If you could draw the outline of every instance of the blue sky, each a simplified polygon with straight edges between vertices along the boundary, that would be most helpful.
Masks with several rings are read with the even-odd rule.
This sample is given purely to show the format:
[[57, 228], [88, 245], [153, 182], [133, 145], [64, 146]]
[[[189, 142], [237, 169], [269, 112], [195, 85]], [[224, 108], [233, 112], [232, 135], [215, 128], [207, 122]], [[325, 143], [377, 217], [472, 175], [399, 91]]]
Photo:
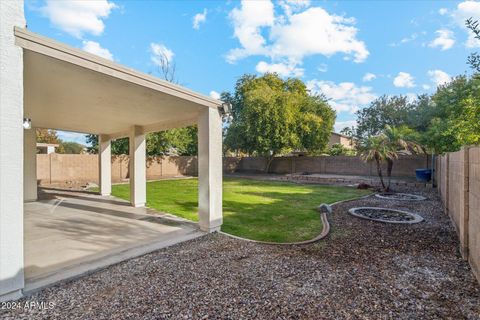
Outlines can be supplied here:
[[[433, 92], [437, 85], [447, 81], [453, 76], [470, 72], [465, 62], [468, 54], [480, 47], [464, 26], [464, 20], [471, 16], [480, 20], [480, 1], [312, 1], [292, 0], [272, 1], [266, 0], [224, 1], [36, 1], [26, 1], [25, 13], [29, 30], [55, 39], [141, 71], [158, 75], [158, 54], [168, 55], [176, 64], [180, 84], [207, 95], [216, 96], [223, 91], [231, 91], [237, 79], [244, 73], [261, 74], [268, 71], [276, 71], [284, 77], [296, 76], [304, 80], [313, 92], [326, 94], [337, 113], [336, 130], [355, 123], [354, 112], [382, 94], [402, 94], [413, 97], [417, 94]], [[84, 143], [83, 135], [60, 132], [60, 138]]]

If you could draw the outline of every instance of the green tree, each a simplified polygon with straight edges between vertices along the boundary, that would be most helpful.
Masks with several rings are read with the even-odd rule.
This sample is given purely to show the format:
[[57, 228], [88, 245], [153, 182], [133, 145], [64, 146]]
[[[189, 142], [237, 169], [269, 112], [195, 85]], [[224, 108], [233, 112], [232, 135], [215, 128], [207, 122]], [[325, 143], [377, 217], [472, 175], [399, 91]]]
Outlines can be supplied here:
[[233, 118], [228, 128], [224, 142], [228, 149], [254, 155], [264, 156], [268, 159], [265, 170], [267, 173], [274, 156], [287, 153], [295, 149], [301, 149], [310, 152], [320, 152], [325, 150], [335, 118], [335, 113], [323, 97], [309, 95], [306, 86], [301, 80], [292, 78], [283, 80], [276, 74], [266, 74], [260, 77], [249, 75], [243, 76], [237, 83], [234, 94], [223, 94], [224, 100], [231, 102], [233, 106]]
[[382, 167], [383, 162], [385, 162], [387, 157], [391, 157], [390, 156], [391, 151], [389, 146], [385, 142], [385, 135], [376, 135], [374, 136], [369, 136], [361, 140], [360, 148], [360, 152], [361, 156], [364, 161], [369, 162], [374, 161], [376, 165], [377, 173], [380, 179], [381, 185], [383, 190], [387, 190], [386, 185], [384, 181]]
[[358, 138], [365, 138], [369, 136], [376, 135], [383, 131], [386, 125], [395, 126], [408, 125], [409, 116], [412, 108], [411, 104], [409, 104], [406, 96], [391, 96], [391, 97], [384, 95], [371, 102], [369, 106], [356, 112], [357, 118], [357, 123], [356, 134]]
[[68, 154], [81, 154], [84, 150], [85, 147], [81, 144], [74, 142], [65, 142], [63, 141], [59, 144], [61, 145], [63, 149], [63, 153]]
[[[171, 130], [149, 133], [146, 136], [146, 152], [148, 156], [180, 155], [191, 156], [197, 154], [197, 137], [198, 131], [196, 126], [190, 126], [190, 127], [171, 129]], [[112, 141], [111, 147], [111, 151], [113, 155], [129, 154], [129, 138], [120, 138]], [[91, 153], [98, 153], [98, 135], [87, 135], [86, 140], [89, 145], [88, 150]]]
[[[480, 54], [477, 52], [472, 52], [467, 59], [467, 64], [476, 72], [480, 72]], [[475, 39], [480, 40], [480, 30], [479, 21], [477, 20], [473, 20], [472, 18], [468, 18], [470, 19], [467, 19], [465, 24], [468, 29], [470, 29], [473, 34]]]
[[431, 150], [437, 153], [441, 153], [455, 151], [459, 150], [463, 145], [476, 144], [480, 144], [480, 75], [476, 74], [471, 77], [463, 76], [458, 76], [449, 83], [442, 86], [438, 87], [436, 93], [432, 96], [428, 106], [417, 110], [418, 117], [424, 120], [427, 124], [425, 132], [422, 136], [421, 142]]
[[351, 156], [355, 155], [355, 152], [352, 150], [345, 147], [341, 144], [339, 143], [335, 143], [337, 144], [333, 144], [328, 150], [327, 153], [332, 156], [336, 156], [345, 155]]
[[[375, 161], [378, 175], [380, 179], [383, 191], [390, 191], [391, 177], [394, 162], [399, 156], [402, 151], [414, 154], [422, 152], [423, 148], [411, 138], [415, 137], [415, 132], [411, 129], [405, 126], [395, 128], [387, 125], [381, 133], [377, 135], [368, 137], [362, 140], [360, 148], [361, 152], [361, 157], [366, 161]], [[382, 164], [385, 162], [387, 166], [387, 181], [385, 184], [382, 168]]]

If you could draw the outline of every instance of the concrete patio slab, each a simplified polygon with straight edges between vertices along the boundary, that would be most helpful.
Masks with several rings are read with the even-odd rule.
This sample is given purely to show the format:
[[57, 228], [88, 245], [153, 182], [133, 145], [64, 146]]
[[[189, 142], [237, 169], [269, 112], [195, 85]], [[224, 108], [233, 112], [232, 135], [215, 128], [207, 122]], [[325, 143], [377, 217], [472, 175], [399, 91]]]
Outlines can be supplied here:
[[203, 235], [195, 223], [184, 220], [146, 208], [135, 208], [130, 206], [128, 202], [109, 196], [99, 196], [94, 194], [55, 190], [43, 190], [40, 201], [25, 203], [25, 268], [26, 286], [24, 291], [31, 291], [48, 285], [55, 282], [67, 279], [134, 257], [177, 243], [195, 238]]

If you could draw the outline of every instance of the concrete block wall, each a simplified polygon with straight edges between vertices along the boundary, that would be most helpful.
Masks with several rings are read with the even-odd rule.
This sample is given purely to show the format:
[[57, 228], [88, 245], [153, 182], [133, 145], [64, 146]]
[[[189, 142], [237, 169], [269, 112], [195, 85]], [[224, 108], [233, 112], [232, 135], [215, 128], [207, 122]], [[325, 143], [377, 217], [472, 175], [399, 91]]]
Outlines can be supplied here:
[[[270, 173], [280, 174], [293, 173], [301, 173], [306, 172], [310, 173], [331, 174], [358, 175], [365, 176], [376, 175], [376, 167], [374, 163], [366, 163], [360, 157], [340, 156], [318, 156], [312, 157], [276, 157], [272, 162], [270, 169]], [[395, 162], [393, 167], [392, 176], [399, 177], [415, 177], [415, 169], [422, 168], [431, 168], [430, 157], [423, 154], [423, 156], [402, 156]], [[233, 170], [231, 163], [237, 162], [237, 168], [233, 171], [244, 172], [263, 172], [266, 164], [266, 159], [261, 157], [246, 157], [242, 158], [224, 158], [224, 168], [227, 161], [229, 172]], [[383, 169], [386, 174], [386, 165]]]
[[[99, 174], [98, 159], [98, 155], [88, 154], [37, 154], [37, 180], [42, 184], [65, 182], [69, 181], [86, 182], [93, 182], [98, 183]], [[176, 157], [148, 157], [146, 163], [147, 179], [151, 180], [158, 179], [162, 177], [170, 177], [184, 175], [197, 175], [198, 171], [197, 161], [196, 157], [187, 157], [180, 156]], [[129, 178], [129, 157], [126, 155], [112, 156], [112, 182], [119, 182], [124, 181]]]
[[469, 261], [471, 266], [479, 281], [480, 281], [480, 147], [475, 148], [470, 148], [468, 161], [469, 167], [468, 171], [469, 173], [469, 187], [468, 185], [469, 194], [468, 198], [469, 202], [468, 206], [469, 210], [468, 231]]
[[458, 233], [460, 242], [460, 250], [463, 257], [468, 259], [468, 196], [468, 175], [468, 147], [460, 151], [451, 153], [449, 154], [449, 166], [447, 179], [449, 184], [448, 195], [448, 202], [449, 206], [448, 211], [453, 221]]
[[[80, 155], [60, 154], [37, 154], [37, 179], [42, 183], [54, 183], [70, 181], [90, 182], [98, 182], [98, 155], [84, 154]], [[321, 156], [319, 157], [278, 157], [273, 160], [270, 171], [277, 174], [300, 173], [306, 172], [313, 173], [357, 175], [367, 176], [376, 175], [375, 163], [366, 163], [357, 157], [337, 156], [333, 157]], [[175, 157], [147, 157], [146, 165], [147, 169], [147, 179], [152, 180], [167, 177], [186, 175], [194, 176], [198, 175], [198, 162], [196, 157], [182, 156]], [[224, 173], [243, 172], [263, 173], [267, 159], [259, 157], [247, 157], [243, 158], [233, 157], [227, 157], [222, 160]], [[415, 169], [426, 166], [426, 157], [412, 156], [414, 157], [402, 157], [394, 164], [393, 176], [400, 177], [414, 177]], [[112, 156], [112, 182], [118, 182], [124, 181], [129, 178], [129, 155]]]
[[464, 147], [460, 151], [447, 154], [442, 156], [437, 159], [437, 172], [438, 186], [442, 201], [446, 212], [450, 217], [459, 237], [460, 246], [459, 250], [463, 258], [469, 262], [475, 275], [480, 283], [480, 147]]

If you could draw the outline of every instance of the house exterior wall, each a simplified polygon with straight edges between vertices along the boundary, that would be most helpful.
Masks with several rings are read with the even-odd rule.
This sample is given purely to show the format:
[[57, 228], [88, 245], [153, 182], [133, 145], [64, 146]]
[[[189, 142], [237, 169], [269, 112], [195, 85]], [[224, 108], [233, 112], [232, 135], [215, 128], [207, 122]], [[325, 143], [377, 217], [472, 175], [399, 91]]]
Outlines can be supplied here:
[[329, 138], [328, 145], [329, 148], [335, 144], [340, 144], [346, 148], [351, 149], [355, 148], [352, 146], [351, 139], [343, 135], [332, 132], [332, 133]]
[[0, 301], [19, 297], [24, 286], [23, 263], [23, 146], [23, 56], [22, 49], [15, 45], [14, 26], [25, 27], [24, 6], [23, 1], [0, 1], [0, 114]]

